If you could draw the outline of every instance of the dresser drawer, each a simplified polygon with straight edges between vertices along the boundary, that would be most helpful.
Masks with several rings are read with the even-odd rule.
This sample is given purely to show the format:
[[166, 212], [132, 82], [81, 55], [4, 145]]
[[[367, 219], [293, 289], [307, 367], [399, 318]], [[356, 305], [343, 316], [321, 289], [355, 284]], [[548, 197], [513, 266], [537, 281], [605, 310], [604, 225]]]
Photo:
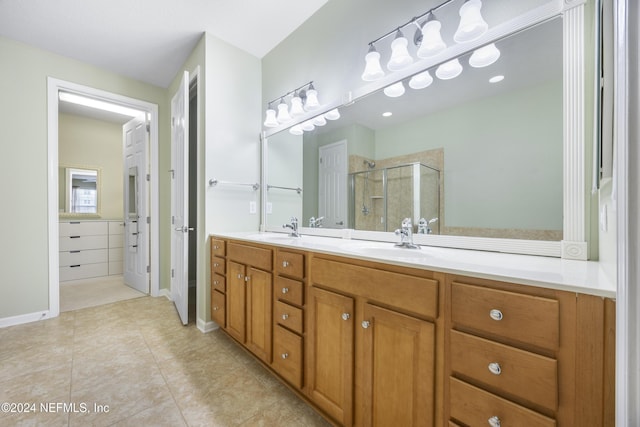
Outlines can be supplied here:
[[304, 262], [305, 258], [303, 254], [291, 252], [283, 250], [278, 250], [276, 254], [276, 269], [277, 273], [301, 279], [304, 277]]
[[276, 275], [275, 282], [274, 294], [277, 299], [289, 302], [296, 305], [301, 306], [304, 304], [304, 286], [302, 282], [286, 278]]
[[559, 302], [555, 300], [478, 286], [454, 282], [451, 289], [452, 301], [452, 320], [454, 327], [460, 327], [491, 334], [520, 342], [555, 351], [559, 346]]
[[226, 293], [226, 277], [220, 275], [216, 273], [213, 273], [212, 278], [211, 285], [212, 283], [212, 289], [214, 289], [222, 293]]
[[225, 326], [225, 306], [226, 300], [225, 295], [213, 289], [211, 291], [211, 319], [222, 328], [226, 327]]
[[558, 406], [558, 385], [557, 364], [556, 360], [460, 332], [451, 331], [450, 338], [451, 368], [453, 375], [469, 378], [495, 390], [497, 394], [504, 392], [510, 395], [517, 396], [527, 401], [544, 407], [552, 411], [556, 411]]
[[68, 222], [59, 222], [59, 237], [78, 236], [101, 235], [108, 235], [108, 223], [104, 221], [72, 221]]
[[102, 263], [94, 263], [59, 267], [59, 280], [62, 281], [76, 280], [80, 279], [104, 276], [108, 276], [108, 262]]
[[243, 264], [252, 266], [263, 270], [270, 271], [272, 270], [272, 250], [264, 248], [234, 243], [227, 243], [227, 254], [229, 259]]
[[297, 333], [302, 334], [303, 332], [303, 310], [280, 301], [276, 301], [274, 308], [274, 315], [277, 323]]
[[216, 257], [212, 257], [211, 262], [211, 266], [212, 272], [217, 273], [221, 275], [224, 275], [226, 271], [225, 264], [225, 259]]
[[226, 254], [226, 242], [223, 240], [212, 238], [211, 241], [211, 252], [212, 256], [214, 255], [224, 257]]
[[298, 388], [302, 388], [302, 372], [303, 350], [303, 341], [301, 337], [287, 330], [280, 326], [276, 326], [274, 331], [273, 350], [273, 361], [272, 366], [282, 377], [294, 386]]
[[454, 378], [450, 378], [450, 414], [452, 418], [468, 426], [490, 426], [489, 420], [496, 416], [499, 421], [500, 425], [512, 427], [552, 427], [556, 426], [555, 420], [523, 407]]
[[108, 262], [108, 253], [107, 249], [99, 249], [97, 250], [84, 250], [60, 252], [59, 255], [59, 266], [62, 267], [81, 264], [104, 263]]
[[72, 251], [77, 250], [100, 249], [108, 249], [108, 235], [75, 236], [59, 237], [59, 251]]

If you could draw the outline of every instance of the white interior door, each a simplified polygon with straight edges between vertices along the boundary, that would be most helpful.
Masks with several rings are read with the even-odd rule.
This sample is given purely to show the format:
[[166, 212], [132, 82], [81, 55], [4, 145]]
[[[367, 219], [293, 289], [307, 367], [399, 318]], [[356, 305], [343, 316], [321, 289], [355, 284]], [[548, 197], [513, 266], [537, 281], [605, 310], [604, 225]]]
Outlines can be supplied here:
[[149, 293], [149, 225], [147, 220], [148, 216], [148, 161], [149, 143], [147, 121], [142, 118], [135, 118], [123, 126], [124, 162], [123, 175], [124, 189], [124, 226], [124, 244], [125, 248], [123, 274], [125, 284], [143, 293]]
[[179, 87], [171, 102], [171, 148], [172, 152], [171, 161], [171, 206], [172, 214], [171, 225], [172, 229], [171, 236], [171, 295], [183, 324], [188, 324], [188, 263], [189, 231], [194, 229], [189, 227], [188, 176], [189, 144], [188, 128], [189, 114], [189, 73], [185, 71]]
[[346, 140], [319, 147], [319, 184], [318, 193], [319, 197], [318, 214], [320, 217], [324, 217], [323, 222], [327, 227], [334, 228], [345, 228], [347, 224], [347, 148]]

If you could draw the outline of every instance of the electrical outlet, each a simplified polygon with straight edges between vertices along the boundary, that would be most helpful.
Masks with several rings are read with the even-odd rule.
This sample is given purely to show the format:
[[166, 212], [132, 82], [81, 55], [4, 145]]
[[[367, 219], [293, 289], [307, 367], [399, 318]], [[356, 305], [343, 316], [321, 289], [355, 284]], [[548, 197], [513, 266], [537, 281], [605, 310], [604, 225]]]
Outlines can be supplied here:
[[255, 201], [250, 201], [249, 204], [249, 213], [252, 214], [256, 214], [257, 210], [257, 206]]
[[266, 213], [268, 214], [272, 214], [272, 204], [271, 202], [267, 202], [266, 207]]

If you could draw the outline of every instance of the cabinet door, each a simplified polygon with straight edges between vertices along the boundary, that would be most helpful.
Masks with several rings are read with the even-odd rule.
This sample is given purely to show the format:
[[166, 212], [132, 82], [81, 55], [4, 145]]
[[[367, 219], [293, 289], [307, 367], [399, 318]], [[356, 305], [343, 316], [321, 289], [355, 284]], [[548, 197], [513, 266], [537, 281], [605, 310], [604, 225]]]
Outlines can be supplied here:
[[247, 340], [246, 345], [253, 353], [267, 363], [271, 363], [272, 335], [272, 276], [270, 273], [249, 267], [247, 270], [247, 279], [246, 283], [247, 299], [246, 315], [247, 327]]
[[310, 398], [322, 409], [339, 423], [346, 426], [352, 425], [353, 407], [354, 321], [354, 302], [353, 298], [315, 288], [311, 288], [309, 304], [310, 318], [308, 333], [309, 343], [307, 376], [308, 374]]
[[364, 388], [363, 404], [365, 410], [363, 416], [365, 426], [432, 426], [434, 422], [434, 324], [366, 303], [363, 315], [364, 320], [360, 326], [363, 332], [364, 358], [362, 362]]
[[226, 302], [226, 312], [227, 322], [226, 329], [229, 334], [242, 343], [245, 343], [246, 332], [245, 313], [246, 301], [245, 266], [229, 260], [228, 265]]

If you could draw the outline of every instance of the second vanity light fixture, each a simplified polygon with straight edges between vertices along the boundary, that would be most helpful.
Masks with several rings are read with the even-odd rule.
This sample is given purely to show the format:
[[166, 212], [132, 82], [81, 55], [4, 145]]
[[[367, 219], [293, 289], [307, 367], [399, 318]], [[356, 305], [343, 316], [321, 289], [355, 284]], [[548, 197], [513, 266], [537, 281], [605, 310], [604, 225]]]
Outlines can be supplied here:
[[[437, 19], [434, 12], [455, 0], [447, 0], [419, 16], [415, 17], [391, 31], [369, 43], [369, 50], [365, 57], [365, 68], [361, 78], [365, 81], [374, 81], [383, 78], [385, 73], [380, 63], [380, 55], [377, 51], [375, 45], [382, 40], [390, 36], [395, 35], [391, 45], [391, 56], [386, 65], [388, 70], [392, 72], [401, 70], [414, 63], [414, 58], [409, 54], [408, 41], [402, 31], [406, 27], [414, 24], [417, 28], [413, 41], [417, 47], [416, 56], [420, 59], [428, 58], [439, 54], [445, 50], [447, 46], [440, 33], [442, 24]], [[459, 9], [460, 21], [453, 38], [456, 43], [464, 43], [476, 40], [486, 33], [488, 26], [481, 14], [482, 0], [466, 0]], [[493, 43], [476, 50], [471, 56], [469, 62], [472, 67], [485, 67], [496, 61], [500, 57], [500, 53]], [[456, 58], [439, 66], [435, 73], [437, 77], [445, 80], [457, 77], [462, 71], [462, 66]], [[434, 80], [427, 70], [412, 77], [408, 85], [414, 89], [420, 89], [429, 86]], [[385, 92], [390, 96], [400, 96], [404, 91], [404, 86], [400, 90], [401, 82], [391, 85]]]

